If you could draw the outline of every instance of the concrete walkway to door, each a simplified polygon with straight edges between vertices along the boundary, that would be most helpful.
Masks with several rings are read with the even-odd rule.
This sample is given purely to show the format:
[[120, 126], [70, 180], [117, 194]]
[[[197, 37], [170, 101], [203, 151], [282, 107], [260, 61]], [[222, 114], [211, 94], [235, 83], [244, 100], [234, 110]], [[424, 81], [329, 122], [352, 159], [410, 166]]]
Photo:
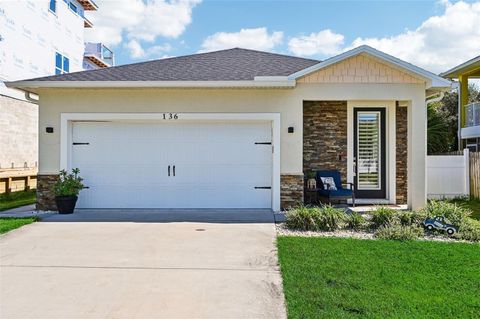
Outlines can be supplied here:
[[[286, 318], [280, 273], [278, 268], [275, 241], [275, 230], [272, 213], [265, 211], [223, 211], [223, 216], [219, 218], [220, 211], [211, 212], [203, 211], [204, 220], [182, 222], [165, 211], [138, 211], [138, 217], [133, 219], [135, 211], [81, 211], [69, 216], [54, 215], [42, 221], [0, 236], [0, 318], [42, 319], [133, 318]], [[115, 216], [132, 216], [120, 222], [110, 220]], [[195, 216], [194, 211], [186, 212], [184, 216]]]

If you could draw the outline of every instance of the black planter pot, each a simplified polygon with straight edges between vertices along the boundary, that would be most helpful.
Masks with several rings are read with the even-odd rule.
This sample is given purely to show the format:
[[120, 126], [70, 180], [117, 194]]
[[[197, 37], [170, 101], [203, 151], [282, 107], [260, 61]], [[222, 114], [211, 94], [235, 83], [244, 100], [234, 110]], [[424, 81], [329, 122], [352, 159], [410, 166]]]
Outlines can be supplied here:
[[55, 199], [59, 214], [70, 214], [74, 212], [75, 207], [78, 197], [78, 196], [73, 195], [71, 196], [56, 196]]

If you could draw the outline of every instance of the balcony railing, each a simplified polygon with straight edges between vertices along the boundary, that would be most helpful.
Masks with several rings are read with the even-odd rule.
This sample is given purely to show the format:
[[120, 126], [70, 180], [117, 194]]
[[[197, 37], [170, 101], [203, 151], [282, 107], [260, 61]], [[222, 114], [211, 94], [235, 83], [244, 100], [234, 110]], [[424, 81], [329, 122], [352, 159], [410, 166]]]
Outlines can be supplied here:
[[480, 102], [474, 102], [476, 103], [472, 103], [465, 106], [466, 116], [465, 127], [469, 127], [476, 126], [480, 125]]
[[114, 54], [111, 50], [101, 43], [85, 43], [85, 50], [84, 57], [89, 60], [93, 63], [99, 67], [109, 67], [114, 65]]

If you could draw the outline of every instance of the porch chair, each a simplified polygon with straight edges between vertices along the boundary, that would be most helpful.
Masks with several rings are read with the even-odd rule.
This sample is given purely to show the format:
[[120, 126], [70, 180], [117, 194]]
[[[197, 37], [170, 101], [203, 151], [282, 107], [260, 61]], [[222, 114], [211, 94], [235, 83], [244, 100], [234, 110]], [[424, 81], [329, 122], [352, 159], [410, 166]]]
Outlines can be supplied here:
[[[347, 200], [351, 198], [352, 200], [353, 207], [355, 207], [355, 198], [354, 187], [353, 183], [343, 183], [342, 185], [340, 172], [337, 170], [321, 170], [316, 172], [316, 177], [318, 188], [321, 190], [318, 190], [318, 194], [320, 197], [324, 197], [328, 199], [328, 202], [330, 205], [332, 200]], [[350, 188], [343, 188], [348, 185]]]

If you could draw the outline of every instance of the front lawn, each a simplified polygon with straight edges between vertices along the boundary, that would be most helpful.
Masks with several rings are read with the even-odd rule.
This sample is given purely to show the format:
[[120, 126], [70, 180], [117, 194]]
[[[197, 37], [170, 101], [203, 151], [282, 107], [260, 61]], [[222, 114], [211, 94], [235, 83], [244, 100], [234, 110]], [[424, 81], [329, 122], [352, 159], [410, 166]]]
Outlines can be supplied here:
[[0, 220], [0, 234], [2, 234], [25, 225], [38, 221], [37, 217], [18, 218], [8, 217], [1, 217]]
[[279, 257], [289, 318], [480, 318], [480, 245], [476, 244], [416, 241], [366, 240], [334, 238], [280, 237], [278, 239]]
[[0, 211], [2, 211], [14, 208], [32, 204], [36, 203], [36, 189], [32, 189], [34, 190], [13, 192], [9, 194], [0, 194]]

